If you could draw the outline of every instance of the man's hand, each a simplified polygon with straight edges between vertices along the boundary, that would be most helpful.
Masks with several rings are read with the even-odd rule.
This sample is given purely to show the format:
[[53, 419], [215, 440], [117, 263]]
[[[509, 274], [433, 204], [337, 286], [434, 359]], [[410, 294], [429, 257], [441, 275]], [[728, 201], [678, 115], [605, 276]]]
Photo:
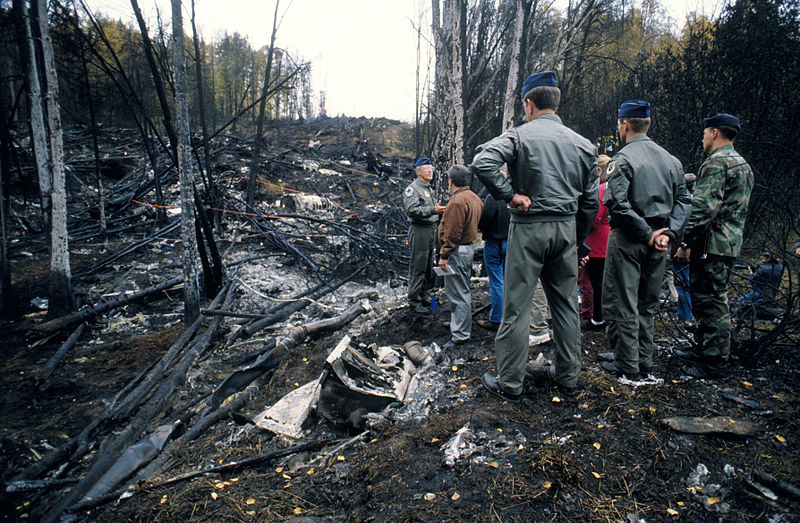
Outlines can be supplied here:
[[510, 207], [522, 211], [527, 211], [531, 204], [531, 200], [528, 196], [520, 194], [515, 194], [512, 198], [508, 203]]
[[447, 267], [447, 259], [442, 259], [441, 257], [437, 265], [444, 271], [449, 272], [449, 270]]
[[579, 259], [579, 269], [583, 269], [587, 264], [589, 260], [589, 256], [588, 255], [583, 258]]
[[800, 247], [798, 247], [795, 252], [795, 256], [799, 258], [800, 258]]
[[677, 250], [675, 257], [678, 260], [686, 263], [690, 262], [691, 248], [684, 248], [682, 247]]
[[653, 232], [650, 240], [648, 245], [654, 249], [659, 252], [664, 252], [667, 250], [669, 243], [669, 237], [664, 234], [662, 234], [669, 230], [668, 228], [663, 228], [657, 230]]
[[442, 201], [440, 199], [435, 205], [435, 210], [436, 214], [441, 215], [442, 215], [445, 209], [446, 209], [446, 205], [442, 205]]

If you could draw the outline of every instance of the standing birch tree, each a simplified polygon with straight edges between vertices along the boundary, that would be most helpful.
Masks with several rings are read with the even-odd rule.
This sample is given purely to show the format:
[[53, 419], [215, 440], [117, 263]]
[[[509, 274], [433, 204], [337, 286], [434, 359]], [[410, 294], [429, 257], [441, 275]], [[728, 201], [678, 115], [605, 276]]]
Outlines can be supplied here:
[[199, 277], [196, 263], [198, 254], [195, 219], [194, 188], [194, 179], [192, 165], [189, 128], [188, 86], [185, 61], [183, 24], [180, 0], [172, 0], [172, 34], [173, 62], [175, 85], [175, 105], [177, 121], [176, 137], [181, 199], [181, 208], [184, 285], [184, 318], [187, 324], [192, 323], [199, 315]]
[[75, 302], [72, 290], [67, 225], [67, 207], [62, 128], [58, 98], [58, 82], [51, 35], [48, 20], [46, 0], [42, 0], [37, 3], [46, 88], [45, 101], [49, 131], [48, 135], [50, 151], [49, 160], [50, 171], [52, 175], [51, 206], [50, 278], [48, 315], [53, 318], [66, 314], [74, 308]]

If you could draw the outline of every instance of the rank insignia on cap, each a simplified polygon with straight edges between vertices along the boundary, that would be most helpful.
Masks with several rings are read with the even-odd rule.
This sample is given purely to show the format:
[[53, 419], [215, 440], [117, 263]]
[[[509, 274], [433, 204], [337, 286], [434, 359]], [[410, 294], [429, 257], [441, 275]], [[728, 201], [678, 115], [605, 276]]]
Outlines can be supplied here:
[[430, 196], [430, 194], [427, 190], [423, 192], [423, 193], [425, 197], [425, 198], [429, 198]]
[[606, 175], [609, 176], [613, 174], [615, 170], [616, 166], [616, 161], [612, 161], [608, 164], [607, 168]]
[[404, 196], [409, 197], [413, 196], [414, 190], [412, 186], [408, 186], [405, 190], [404, 192]]

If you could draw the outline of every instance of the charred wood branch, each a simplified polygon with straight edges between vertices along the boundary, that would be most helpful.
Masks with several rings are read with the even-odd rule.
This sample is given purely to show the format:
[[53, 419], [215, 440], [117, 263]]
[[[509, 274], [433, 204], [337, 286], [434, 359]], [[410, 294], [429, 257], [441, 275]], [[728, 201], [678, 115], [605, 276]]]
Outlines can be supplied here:
[[179, 284], [183, 281], [183, 277], [176, 277], [153, 286], [138, 291], [130, 295], [120, 297], [116, 299], [90, 306], [68, 315], [57, 318], [36, 326], [32, 330], [32, 334], [40, 336], [44, 336], [69, 327], [77, 323], [114, 309], [143, 297], [157, 293]]
[[150, 485], [146, 489], [157, 488], [192, 479], [201, 476], [214, 473], [222, 473], [233, 472], [257, 466], [267, 463], [275, 459], [301, 452], [314, 451], [321, 449], [331, 444], [338, 443], [342, 439], [325, 439], [305, 443], [281, 449], [277, 449], [266, 453], [213, 467], [208, 468], [183, 474], [162, 482]]
[[75, 330], [50, 359], [42, 369], [37, 379], [39, 388], [41, 389], [45, 388], [50, 376], [60, 362], [65, 356], [68, 351], [74, 346], [86, 328], [86, 323], [82, 323]]
[[[54, 505], [42, 520], [53, 522], [65, 511], [72, 506], [94, 486], [115, 463], [119, 457], [158, 412], [162, 410], [172, 393], [184, 379], [190, 367], [210, 342], [212, 336], [222, 322], [216, 318], [200, 338], [193, 343], [191, 349], [187, 352], [169, 375], [162, 380], [158, 388], [147, 402], [141, 407], [136, 415], [122, 432], [98, 455], [89, 471], [72, 490]], [[231, 297], [229, 284], [223, 292], [226, 294], [224, 306], [228, 306]]]
[[246, 313], [242, 312], [238, 312], [223, 310], [212, 310], [205, 308], [200, 309], [201, 314], [209, 316], [221, 316], [238, 318], [259, 319], [263, 318], [265, 316], [262, 314]]
[[323, 295], [340, 287], [345, 283], [359, 274], [373, 262], [370, 261], [360, 266], [355, 272], [333, 284], [324, 286], [319, 290], [313, 293], [311, 298], [303, 298], [293, 303], [289, 304], [273, 313], [242, 328], [242, 332], [245, 337], [251, 336], [255, 333], [267, 327], [288, 318], [292, 314], [308, 306], [311, 301], [315, 300]]
[[111, 264], [115, 261], [141, 248], [158, 239], [158, 238], [175, 230], [180, 226], [180, 219], [157, 231], [149, 237], [134, 244], [126, 248], [121, 251], [75, 275], [75, 278], [82, 278], [90, 276], [98, 272], [103, 268]]
[[10, 481], [6, 483], [5, 493], [15, 493], [26, 492], [74, 484], [78, 480], [69, 478], [67, 479], [39, 480], [30, 480]]
[[[118, 403], [116, 408], [111, 414], [111, 419], [122, 419], [128, 417], [133, 411], [162, 378], [166, 371], [179, 356], [190, 340], [202, 325], [203, 319], [201, 316], [176, 340], [164, 356], [156, 362], [154, 366], [130, 394]], [[217, 296], [211, 304], [209, 309], [214, 310], [220, 303], [230, 288], [230, 282]]]

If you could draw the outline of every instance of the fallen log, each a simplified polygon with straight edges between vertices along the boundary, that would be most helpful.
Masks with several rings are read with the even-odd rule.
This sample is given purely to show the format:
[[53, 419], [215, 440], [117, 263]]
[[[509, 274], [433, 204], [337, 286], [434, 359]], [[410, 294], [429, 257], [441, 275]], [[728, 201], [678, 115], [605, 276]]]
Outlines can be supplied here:
[[26, 492], [48, 488], [73, 484], [78, 481], [75, 479], [69, 478], [67, 479], [41, 480], [30, 480], [10, 481], [6, 483], [5, 493], [15, 493]]
[[143, 297], [157, 293], [179, 284], [183, 282], [183, 277], [180, 276], [138, 291], [130, 295], [125, 296], [121, 296], [115, 299], [89, 306], [70, 314], [46, 322], [33, 327], [30, 334], [37, 336], [44, 336], [69, 327], [77, 323], [114, 309]]
[[46, 388], [45, 384], [49, 379], [49, 377], [66, 354], [76, 343], [85, 330], [86, 328], [86, 323], [81, 323], [50, 359], [42, 369], [37, 378], [37, 387], [41, 389]]

